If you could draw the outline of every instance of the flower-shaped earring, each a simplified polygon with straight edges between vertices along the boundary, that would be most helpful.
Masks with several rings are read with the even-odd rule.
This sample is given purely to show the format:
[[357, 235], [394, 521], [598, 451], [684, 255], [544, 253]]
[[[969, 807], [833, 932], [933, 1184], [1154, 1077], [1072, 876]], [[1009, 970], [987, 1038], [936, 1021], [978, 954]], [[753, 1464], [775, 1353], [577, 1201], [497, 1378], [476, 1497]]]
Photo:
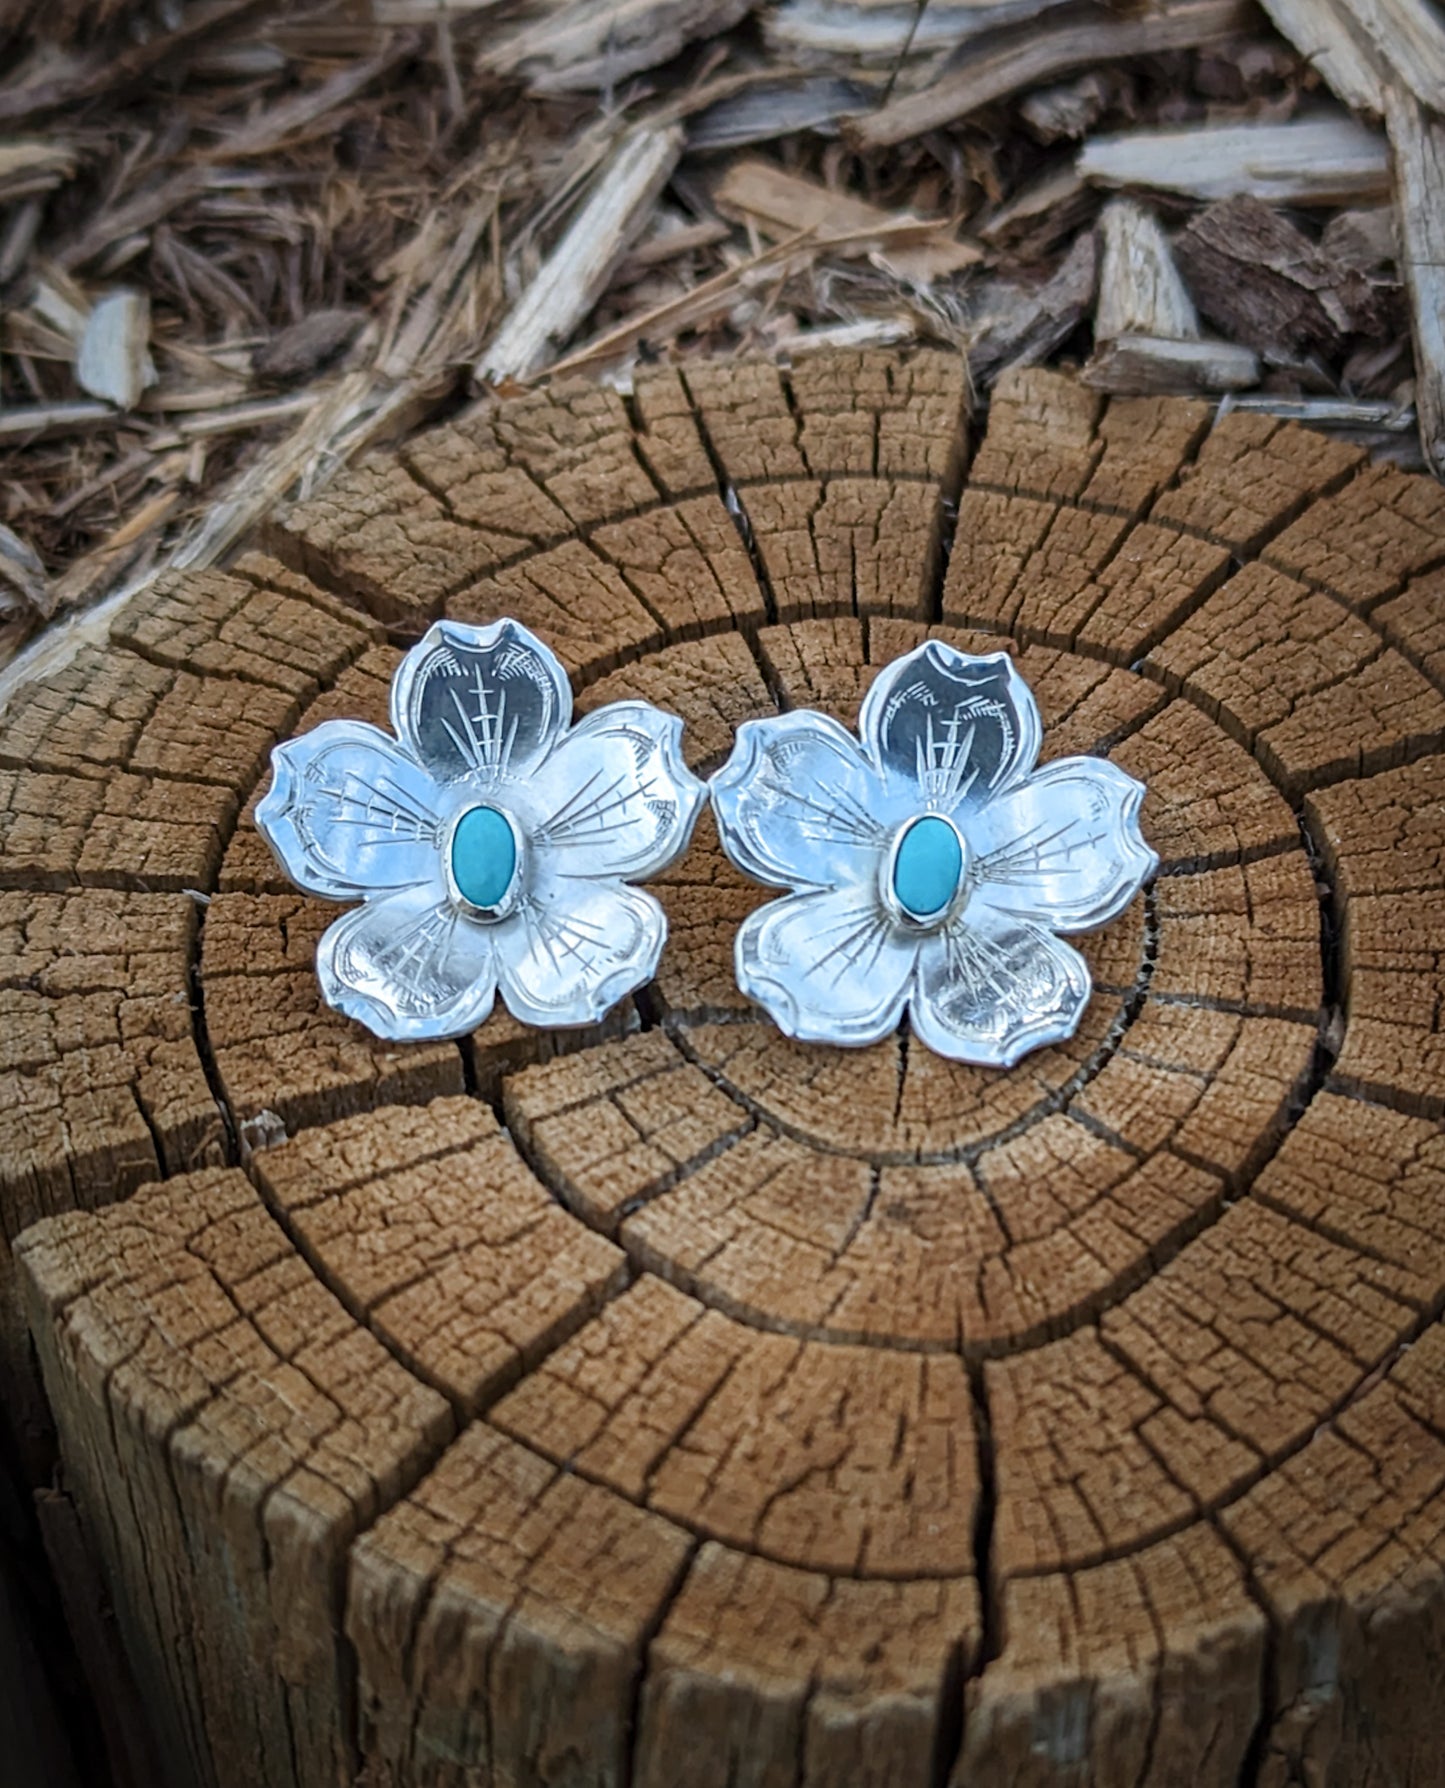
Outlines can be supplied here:
[[1073, 1034], [1091, 994], [1090, 974], [1082, 957], [1053, 933], [1092, 930], [1121, 912], [1158, 864], [1137, 828], [1144, 786], [1105, 760], [1076, 756], [1035, 769], [1042, 728], [1034, 699], [1006, 653], [974, 658], [933, 640], [886, 667], [868, 692], [860, 714], [861, 741], [825, 715], [803, 710], [742, 724], [733, 754], [709, 788], [724, 848], [738, 866], [759, 880], [796, 891], [749, 916], [736, 938], [738, 984], [790, 1037], [861, 1046], [887, 1035], [908, 1005], [915, 1034], [936, 1053], [975, 1065], [1010, 1066], [1029, 1050]]
[[256, 810], [256, 823], [289, 877], [309, 893], [363, 904], [331, 925], [317, 947], [317, 970], [325, 1001], [387, 1039], [434, 1039], [464, 1034], [489, 1016], [498, 987], [513, 1016], [538, 1027], [578, 1026], [599, 1020], [615, 1002], [654, 975], [667, 930], [657, 900], [627, 883], [665, 868], [686, 846], [705, 789], [680, 758], [681, 720], [640, 701], [612, 703], [569, 727], [572, 699], [567, 675], [552, 652], [514, 620], [484, 627], [438, 622], [401, 662], [391, 690], [393, 737], [361, 721], [331, 721], [273, 751], [273, 786]]

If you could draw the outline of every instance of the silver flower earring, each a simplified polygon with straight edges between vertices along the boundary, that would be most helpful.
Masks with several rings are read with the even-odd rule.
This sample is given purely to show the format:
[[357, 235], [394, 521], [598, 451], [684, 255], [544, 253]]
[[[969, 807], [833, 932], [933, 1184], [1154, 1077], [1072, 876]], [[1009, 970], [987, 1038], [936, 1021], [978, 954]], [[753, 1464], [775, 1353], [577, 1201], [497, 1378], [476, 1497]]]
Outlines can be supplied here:
[[1105, 760], [1078, 756], [1035, 768], [1042, 730], [1033, 696], [1005, 653], [974, 657], [932, 640], [884, 669], [861, 705], [860, 740], [825, 715], [803, 710], [742, 724], [732, 756], [709, 786], [720, 834], [732, 862], [762, 882], [795, 890], [750, 916], [737, 934], [738, 984], [791, 1037], [834, 1044], [865, 1045], [891, 1032], [908, 1006], [915, 1035], [939, 1055], [978, 1065], [1008, 1067], [1030, 1050], [1073, 1034], [1091, 994], [1084, 958], [1053, 934], [1091, 930], [1119, 914], [1158, 865], [1137, 826], [1144, 786]]
[[629, 884], [665, 868], [686, 847], [705, 789], [681, 761], [681, 720], [638, 700], [610, 704], [569, 727], [573, 699], [567, 675], [553, 653], [523, 626], [505, 619], [483, 628], [441, 621], [403, 659], [391, 689], [392, 736], [362, 721], [332, 721], [275, 748], [272, 787], [256, 810], [257, 825], [289, 877], [310, 894], [362, 904], [330, 925], [317, 948], [317, 971], [325, 1001], [388, 1040], [436, 1039], [464, 1034], [488, 1017], [499, 989], [512, 1015], [534, 1026], [561, 1027], [589, 1024], [654, 974], [667, 932], [657, 900]]

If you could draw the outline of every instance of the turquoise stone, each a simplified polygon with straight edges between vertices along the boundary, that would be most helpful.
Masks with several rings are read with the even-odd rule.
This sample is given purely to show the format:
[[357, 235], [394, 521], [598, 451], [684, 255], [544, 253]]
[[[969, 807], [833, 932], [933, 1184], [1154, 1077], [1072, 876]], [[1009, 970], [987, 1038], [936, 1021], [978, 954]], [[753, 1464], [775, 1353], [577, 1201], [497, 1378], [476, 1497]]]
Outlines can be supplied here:
[[913, 821], [900, 841], [893, 863], [893, 889], [900, 906], [915, 919], [926, 920], [942, 912], [954, 898], [963, 869], [963, 853], [958, 835], [952, 825], [937, 816], [925, 815]]
[[451, 848], [452, 875], [458, 891], [473, 906], [484, 909], [495, 908], [501, 903], [511, 884], [516, 868], [516, 842], [511, 826], [502, 813], [488, 806], [477, 806], [464, 813], [454, 829]]

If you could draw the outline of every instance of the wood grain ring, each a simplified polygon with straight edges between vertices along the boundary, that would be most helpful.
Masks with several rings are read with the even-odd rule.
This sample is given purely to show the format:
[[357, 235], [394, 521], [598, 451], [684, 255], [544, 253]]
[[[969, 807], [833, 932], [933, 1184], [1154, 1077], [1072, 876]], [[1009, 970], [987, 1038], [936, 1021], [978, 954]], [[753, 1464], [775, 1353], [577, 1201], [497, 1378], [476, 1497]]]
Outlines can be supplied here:
[[[547, 1784], [1283, 1783], [1440, 1781], [1431, 1687], [1445, 1676], [1444, 760], [1445, 494], [1318, 435], [1177, 400], [1101, 400], [1058, 374], [1004, 380], [970, 466], [958, 361], [926, 352], [650, 371], [628, 400], [580, 383], [490, 406], [345, 473], [226, 572], [164, 579], [9, 716], [0, 757], [1, 907], [10, 936], [0, 1209], [19, 1274], [64, 1458], [172, 1774], [202, 1783]], [[1103, 750], [1150, 784], [1144, 824], [1165, 865], [1153, 892], [1089, 946], [1100, 990], [1079, 1038], [996, 1077], [945, 1064], [902, 1039], [847, 1054], [788, 1045], [742, 1005], [729, 973], [732, 926], [761, 896], [728, 868], [707, 828], [663, 886], [674, 934], [660, 978], [601, 1032], [546, 1038], [498, 1017], [460, 1046], [388, 1047], [318, 1006], [309, 953], [329, 910], [282, 885], [247, 817], [273, 740], [335, 713], [380, 719], [398, 646], [437, 614], [524, 619], [563, 655], [587, 705], [634, 692], [682, 712], [695, 765], [715, 764], [745, 716], [806, 702], [850, 720], [874, 670], [930, 630], [988, 650], [1010, 639], [1044, 707], [1049, 751]], [[44, 1417], [6, 1285], [5, 1378], [39, 1455]]]

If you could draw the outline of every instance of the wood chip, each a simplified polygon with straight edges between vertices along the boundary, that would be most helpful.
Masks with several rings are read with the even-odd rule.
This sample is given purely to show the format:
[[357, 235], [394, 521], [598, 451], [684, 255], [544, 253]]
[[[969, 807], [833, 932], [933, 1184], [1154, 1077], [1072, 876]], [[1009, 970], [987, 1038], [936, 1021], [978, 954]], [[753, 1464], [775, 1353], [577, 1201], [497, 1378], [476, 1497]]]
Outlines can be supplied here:
[[689, 126], [689, 148], [697, 151], [744, 147], [805, 131], [830, 131], [841, 117], [866, 110], [877, 100], [872, 88], [856, 80], [820, 76], [796, 81], [758, 80], [743, 90], [711, 102], [695, 116]]
[[34, 442], [45, 438], [113, 424], [116, 410], [108, 403], [75, 401], [50, 404], [23, 405], [0, 409], [0, 442]]
[[922, 58], [951, 52], [961, 44], [1003, 23], [1017, 24], [1058, 8], [1062, 0], [933, 0], [925, 6], [903, 0], [784, 0], [764, 15], [764, 31], [770, 47], [786, 53], [798, 53], [802, 59], [838, 57], [893, 69], [905, 57]]
[[1099, 71], [1091, 71], [1073, 81], [1039, 89], [1027, 95], [1020, 105], [1018, 113], [1034, 137], [1046, 146], [1066, 139], [1079, 140], [1096, 123], [1116, 97], [1118, 83]]
[[1091, 218], [1099, 202], [1098, 193], [1084, 182], [1072, 162], [1037, 177], [981, 222], [976, 230], [979, 238], [990, 246], [1007, 247], [1025, 260], [1041, 259]]
[[197, 42], [213, 42], [227, 30], [261, 9], [261, 0], [200, 0], [195, 4], [179, 9], [169, 29], [157, 30], [142, 41], [129, 43], [117, 51], [115, 44], [103, 40], [80, 54], [53, 56], [42, 51], [25, 60], [14, 79], [0, 87], [0, 127], [25, 124], [101, 94], [120, 95], [165, 62], [175, 62]]
[[1423, 105], [1439, 109], [1445, 102], [1445, 31], [1436, 12], [1423, 0], [1263, 0], [1264, 8], [1283, 35], [1309, 60], [1335, 93], [1354, 109], [1384, 116], [1390, 85], [1401, 86]]
[[1421, 445], [1427, 463], [1438, 474], [1445, 473], [1445, 221], [1440, 200], [1445, 164], [1445, 128], [1438, 115], [1445, 103], [1445, 30], [1435, 12], [1419, 0], [1317, 0], [1307, 7], [1302, 0], [1270, 0], [1270, 16], [1305, 55], [1317, 55], [1321, 74], [1340, 97], [1355, 107], [1385, 115], [1394, 165], [1394, 193], [1407, 292], [1410, 297]]
[[1103, 245], [1095, 326], [1096, 351], [1084, 371], [1084, 379], [1097, 389], [1126, 394], [1237, 390], [1259, 382], [1259, 358], [1248, 348], [1231, 343], [1202, 340], [1196, 308], [1175, 264], [1170, 245], [1155, 216], [1131, 200], [1115, 199], [1106, 206], [1099, 222]]
[[122, 410], [134, 409], [144, 391], [158, 380], [149, 352], [150, 308], [148, 295], [137, 290], [119, 289], [102, 296], [93, 307], [83, 329], [76, 359], [76, 376], [81, 387], [91, 395], [109, 401]]
[[1202, 126], [1175, 130], [1151, 130], [1098, 138], [1084, 146], [1077, 163], [1082, 177], [1099, 185], [1170, 192], [1208, 201], [1247, 194], [1267, 202], [1308, 206], [1349, 204], [1381, 199], [1391, 190], [1388, 148], [1380, 134], [1344, 114], [1333, 113], [1282, 124], [1258, 123]]
[[[880, 264], [922, 284], [979, 262], [983, 254], [976, 245], [959, 240], [947, 224], [904, 212], [890, 212], [866, 201], [793, 174], [759, 158], [734, 162], [714, 191], [714, 202], [722, 214], [754, 222], [775, 239], [801, 233], [855, 238], [845, 253], [874, 255]], [[884, 251], [870, 241], [870, 232], [897, 245]]]
[[1326, 0], [1261, 0], [1261, 5], [1276, 26], [1343, 101], [1355, 110], [1381, 115], [1384, 108], [1384, 96], [1378, 70], [1367, 48], [1361, 43], [1346, 10]]
[[1236, 391], [1258, 384], [1261, 371], [1259, 357], [1251, 350], [1237, 344], [1215, 340], [1185, 340], [1134, 333], [1104, 343], [1083, 371], [1083, 380], [1096, 389], [1117, 394], [1141, 395]]
[[523, 378], [543, 364], [549, 351], [564, 342], [587, 312], [645, 222], [653, 202], [675, 167], [684, 140], [680, 126], [658, 131], [645, 126], [627, 136], [618, 147], [586, 204], [503, 325], [479, 362], [476, 373], [484, 379]]
[[45, 139], [13, 139], [0, 142], [0, 203], [8, 204], [31, 195], [50, 191], [74, 174], [77, 164], [74, 149], [64, 142]]
[[253, 357], [252, 370], [257, 378], [282, 382], [311, 376], [352, 342], [365, 319], [363, 313], [354, 309], [326, 309], [312, 313], [271, 338]]
[[140, 559], [153, 557], [164, 530], [181, 501], [182, 493], [177, 487], [161, 491], [137, 507], [104, 541], [69, 567], [54, 587], [53, 608], [59, 611], [85, 604], [135, 567]]
[[1002, 279], [985, 289], [980, 306], [969, 321], [969, 374], [978, 388], [987, 388], [1008, 368], [1037, 364], [1072, 334], [1087, 314], [1094, 298], [1097, 268], [1096, 240], [1090, 231], [1080, 236], [1057, 271], [1045, 284], [1033, 289]]
[[618, 267], [618, 282], [637, 278], [646, 271], [727, 240], [732, 233], [728, 225], [718, 220], [706, 220], [692, 225], [683, 224], [658, 231], [637, 244]]
[[1127, 334], [1141, 334], [1176, 340], [1193, 340], [1200, 334], [1196, 309], [1175, 265], [1167, 238], [1154, 215], [1130, 199], [1115, 199], [1105, 206], [1099, 222], [1103, 244], [1095, 336], [1110, 341]]
[[[409, 53], [412, 46], [404, 37], [389, 41], [375, 55], [354, 62], [315, 87], [291, 95], [227, 135], [218, 153], [233, 161], [267, 155], [336, 112]], [[107, 207], [57, 258], [62, 266], [72, 271], [84, 268], [117, 243], [136, 232], [147, 229], [205, 190], [211, 178], [211, 156], [190, 160], [176, 174], [115, 207]]]
[[1445, 211], [1441, 208], [1445, 187], [1445, 123], [1422, 108], [1412, 94], [1393, 90], [1387, 98], [1387, 121], [1396, 162], [1397, 196], [1404, 275], [1410, 302], [1416, 365], [1416, 396], [1422, 450], [1436, 476], [1445, 476]]
[[1053, 14], [1042, 24], [1011, 26], [986, 34], [968, 46], [930, 86], [892, 101], [847, 126], [849, 135], [860, 148], [874, 149], [895, 144], [970, 115], [980, 108], [1093, 63], [1191, 48], [1224, 40], [1247, 28], [1251, 9], [1241, 0], [1169, 0], [1139, 17], [1107, 14], [1094, 7], [1071, 7]]
[[477, 69], [494, 75], [522, 79], [537, 93], [560, 93], [603, 89], [671, 59], [690, 43], [731, 28], [749, 11], [753, 0], [564, 0], [563, 5], [550, 5], [512, 31], [503, 31], [487, 42], [477, 60]]
[[853, 324], [841, 324], [834, 327], [797, 331], [777, 337], [773, 343], [774, 351], [781, 356], [793, 357], [830, 350], [856, 350], [900, 345], [914, 338], [916, 330], [911, 320], [904, 318], [891, 319], [873, 319]]
[[1348, 335], [1382, 333], [1386, 325], [1388, 296], [1357, 270], [1319, 249], [1280, 213], [1251, 197], [1216, 202], [1190, 221], [1176, 241], [1175, 250], [1202, 312], [1234, 339], [1255, 349], [1283, 353], [1316, 350], [1335, 355]]
[[0, 524], [0, 622], [10, 621], [18, 610], [23, 615], [27, 609], [38, 616], [47, 616], [51, 611], [53, 600], [44, 566], [31, 547], [4, 524]]
[[1396, 213], [1391, 206], [1381, 205], [1338, 212], [1327, 223], [1320, 239], [1320, 252], [1326, 260], [1332, 260], [1364, 273], [1371, 273], [1392, 267], [1399, 257], [1399, 242]]

